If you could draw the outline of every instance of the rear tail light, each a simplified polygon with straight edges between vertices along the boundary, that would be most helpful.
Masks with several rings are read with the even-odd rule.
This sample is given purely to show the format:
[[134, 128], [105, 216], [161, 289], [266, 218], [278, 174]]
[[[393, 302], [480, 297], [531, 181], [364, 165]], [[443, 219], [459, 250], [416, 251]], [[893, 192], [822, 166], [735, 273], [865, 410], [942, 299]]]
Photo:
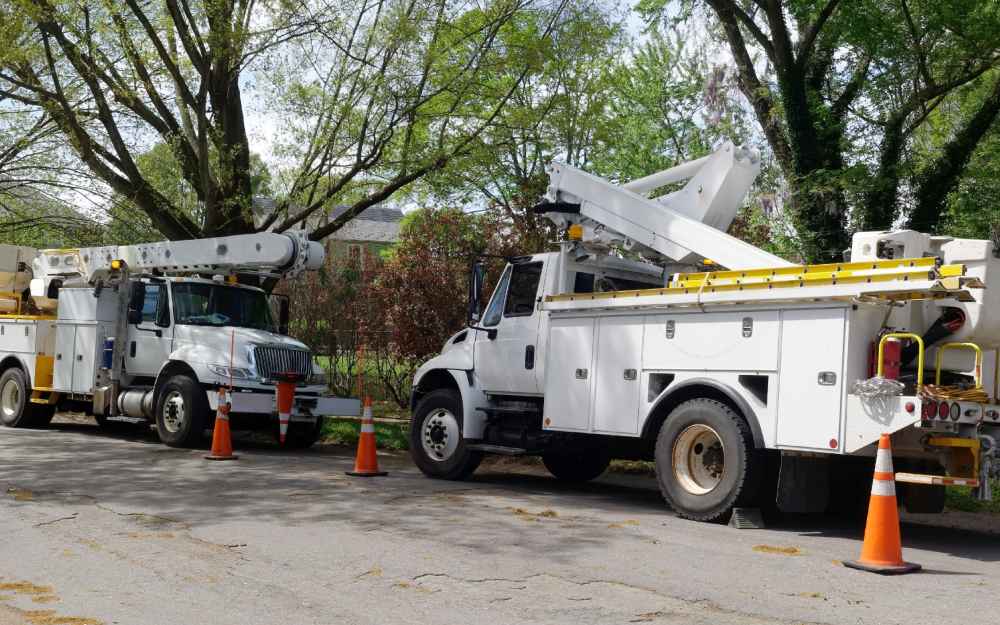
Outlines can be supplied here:
[[938, 409], [938, 415], [940, 419], [947, 419], [950, 413], [950, 405], [944, 401], [939, 404]]
[[911, 414], [915, 412], [915, 404], [912, 402], [907, 402], [904, 407], [906, 411], [906, 412]]
[[922, 418], [927, 419], [932, 419], [936, 416], [937, 412], [937, 403], [926, 401], [922, 403], [921, 413], [922, 411]]
[[961, 409], [960, 405], [956, 402], [951, 404], [950, 411], [950, 416], [953, 421], [958, 421], [961, 415]]

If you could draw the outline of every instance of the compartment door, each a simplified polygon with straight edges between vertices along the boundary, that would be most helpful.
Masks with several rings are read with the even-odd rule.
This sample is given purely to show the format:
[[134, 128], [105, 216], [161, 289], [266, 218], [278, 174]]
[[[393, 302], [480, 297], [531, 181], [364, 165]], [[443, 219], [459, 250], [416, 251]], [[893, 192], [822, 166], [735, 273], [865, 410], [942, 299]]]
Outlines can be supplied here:
[[56, 326], [56, 336], [53, 378], [53, 390], [65, 392], [72, 392], [73, 368], [74, 359], [76, 326], [67, 324], [61, 324]]
[[83, 393], [88, 394], [93, 392], [95, 372], [95, 364], [97, 359], [96, 346], [97, 325], [82, 325], [77, 327], [74, 344], [75, 344], [73, 361], [72, 384], [73, 393]]
[[781, 345], [778, 401], [777, 446], [821, 449], [827, 451], [840, 448], [840, 423], [842, 407], [844, 334], [845, 314], [844, 309], [783, 310], [781, 328]]
[[593, 423], [593, 431], [604, 433], [634, 435], [638, 434], [638, 412], [644, 319], [640, 316], [623, 317], [604, 317], [599, 319], [597, 359], [595, 365], [595, 403]]
[[543, 429], [579, 431], [588, 431], [590, 427], [590, 414], [593, 376], [593, 354], [595, 322], [594, 318], [551, 319], [546, 367]]

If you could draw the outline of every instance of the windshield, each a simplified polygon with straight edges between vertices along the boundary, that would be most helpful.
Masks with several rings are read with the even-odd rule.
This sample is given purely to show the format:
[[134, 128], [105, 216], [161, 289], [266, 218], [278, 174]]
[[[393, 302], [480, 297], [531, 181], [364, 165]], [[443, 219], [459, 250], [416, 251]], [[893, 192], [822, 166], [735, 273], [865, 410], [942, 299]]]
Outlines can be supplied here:
[[199, 283], [173, 283], [172, 288], [175, 323], [179, 324], [217, 326], [236, 326], [271, 331], [276, 331], [267, 297], [263, 292], [231, 286]]

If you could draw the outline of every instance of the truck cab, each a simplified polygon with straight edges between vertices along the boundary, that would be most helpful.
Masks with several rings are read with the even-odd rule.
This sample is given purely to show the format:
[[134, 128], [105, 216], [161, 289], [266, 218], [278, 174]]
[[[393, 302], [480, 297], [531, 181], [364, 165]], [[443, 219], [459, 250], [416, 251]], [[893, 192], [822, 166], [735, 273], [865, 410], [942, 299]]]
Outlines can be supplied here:
[[[479, 452], [519, 455], [528, 453], [541, 454], [549, 465], [566, 464], [565, 474], [576, 472], [574, 466], [603, 471], [611, 455], [589, 451], [604, 442], [548, 427], [553, 424], [543, 424], [546, 379], [555, 357], [547, 349], [551, 331], [550, 316], [541, 306], [548, 296], [563, 293], [589, 294], [632, 289], [649, 289], [663, 286], [664, 268], [653, 264], [606, 255], [586, 254], [576, 242], [563, 242], [560, 251], [513, 258], [504, 268], [486, 305], [480, 307], [478, 286], [482, 278], [470, 280], [471, 315], [468, 327], [449, 338], [440, 354], [423, 364], [417, 372], [411, 404], [415, 421], [411, 431], [417, 451], [414, 457], [418, 465], [431, 475], [460, 475], [469, 470], [469, 464], [452, 462], [459, 450], [458, 440], [468, 439], [460, 448], [472, 450], [472, 463], [478, 462]], [[569, 452], [582, 444], [584, 453]], [[483, 271], [478, 264], [473, 273]]]

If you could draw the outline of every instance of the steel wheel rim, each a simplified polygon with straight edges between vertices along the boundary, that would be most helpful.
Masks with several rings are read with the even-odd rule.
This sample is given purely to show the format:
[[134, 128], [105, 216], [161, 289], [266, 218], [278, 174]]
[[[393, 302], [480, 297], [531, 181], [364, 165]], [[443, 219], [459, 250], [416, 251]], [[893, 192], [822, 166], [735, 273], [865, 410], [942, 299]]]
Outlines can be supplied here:
[[7, 419], [12, 419], [17, 416], [18, 408], [20, 401], [20, 390], [15, 380], [9, 378], [0, 391], [0, 408]]
[[705, 495], [715, 489], [722, 481], [725, 475], [725, 449], [720, 436], [715, 430], [705, 424], [694, 424], [684, 429], [677, 438], [673, 448], [673, 471], [675, 479], [684, 490], [694, 495]]
[[186, 419], [186, 411], [183, 396], [179, 391], [170, 391], [165, 398], [162, 411], [162, 419], [165, 429], [171, 433], [177, 433], [181, 431], [184, 426]]
[[430, 412], [424, 421], [421, 431], [421, 444], [426, 455], [431, 459], [437, 462], [444, 462], [450, 459], [457, 449], [460, 439], [460, 428], [457, 419], [453, 413], [446, 409], [438, 408]]

